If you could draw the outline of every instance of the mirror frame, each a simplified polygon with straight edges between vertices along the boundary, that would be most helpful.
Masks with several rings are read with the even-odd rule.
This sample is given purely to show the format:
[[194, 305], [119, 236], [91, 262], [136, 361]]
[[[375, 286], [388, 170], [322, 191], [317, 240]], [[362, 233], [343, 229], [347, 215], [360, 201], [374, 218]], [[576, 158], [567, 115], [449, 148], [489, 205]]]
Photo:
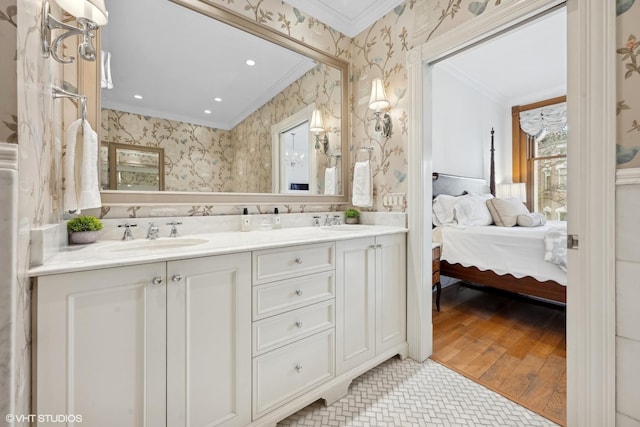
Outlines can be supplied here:
[[[331, 196], [327, 195], [308, 195], [277, 193], [172, 192], [162, 191], [129, 191], [101, 190], [101, 198], [103, 206], [203, 205], [223, 204], [228, 205], [269, 204], [306, 204], [313, 205], [346, 204], [350, 203], [349, 165], [343, 163], [341, 172], [342, 188], [342, 195]], [[347, 162], [349, 158], [349, 94], [350, 90], [349, 75], [350, 63], [338, 58], [276, 30], [248, 19], [238, 13], [216, 4], [209, 0], [167, 0], [200, 13], [315, 60], [334, 67], [341, 72], [341, 128], [340, 133], [342, 162]], [[95, 62], [78, 61], [78, 87], [79, 93], [89, 94], [88, 99], [96, 102], [88, 102], [88, 119], [101, 137], [100, 111], [101, 107], [101, 94], [99, 70], [98, 64], [101, 58], [99, 56]], [[99, 47], [99, 30], [96, 42]]]

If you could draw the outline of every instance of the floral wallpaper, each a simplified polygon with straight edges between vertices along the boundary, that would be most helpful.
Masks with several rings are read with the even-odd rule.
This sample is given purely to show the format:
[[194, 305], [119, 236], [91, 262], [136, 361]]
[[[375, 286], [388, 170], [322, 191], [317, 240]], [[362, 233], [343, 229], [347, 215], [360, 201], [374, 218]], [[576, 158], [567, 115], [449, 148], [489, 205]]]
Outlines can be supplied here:
[[341, 110], [340, 101], [342, 88], [339, 70], [320, 64], [313, 68], [236, 126], [231, 131], [234, 150], [234, 156], [232, 164], [232, 174], [235, 178], [231, 189], [235, 192], [272, 192], [272, 142], [271, 127], [286, 118], [313, 103], [321, 110], [330, 145], [327, 155], [316, 152], [318, 182], [324, 181], [324, 170], [328, 164], [328, 155], [339, 152]]
[[16, 68], [17, 64], [16, 59], [17, 52], [16, 48], [17, 32], [17, 7], [16, 0], [0, 0], [0, 92], [2, 95], [0, 98], [0, 141], [12, 143], [17, 143], [17, 101]]
[[640, 121], [640, 65], [639, 61], [640, 48], [640, 5], [634, 0], [618, 0], [616, 11], [617, 15], [616, 30], [617, 47], [616, 54], [618, 60], [616, 69], [617, 77], [617, 103], [616, 107], [617, 119], [617, 137], [616, 152], [618, 168], [635, 168], [640, 167]]
[[190, 191], [211, 192], [230, 191], [232, 178], [231, 162], [234, 155], [231, 140], [231, 132], [204, 126], [113, 110], [103, 109], [101, 122], [103, 139], [102, 144], [116, 143], [160, 148], [164, 148], [165, 180], [165, 191]]

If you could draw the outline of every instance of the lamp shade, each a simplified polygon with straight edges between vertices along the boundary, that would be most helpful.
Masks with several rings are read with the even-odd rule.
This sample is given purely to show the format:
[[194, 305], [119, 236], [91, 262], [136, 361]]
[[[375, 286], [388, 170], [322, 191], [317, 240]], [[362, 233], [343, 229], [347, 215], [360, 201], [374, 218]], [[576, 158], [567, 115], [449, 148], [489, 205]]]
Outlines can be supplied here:
[[315, 133], [319, 133], [324, 131], [324, 126], [322, 116], [320, 110], [316, 109], [314, 109], [312, 113], [311, 121], [309, 127], [310, 131]]
[[381, 110], [387, 108], [390, 104], [386, 97], [386, 96], [382, 79], [376, 77], [372, 83], [371, 95], [369, 103], [369, 108], [373, 110]]
[[61, 7], [68, 13], [77, 18], [85, 18], [94, 22], [100, 26], [106, 25], [108, 22], [108, 12], [107, 12], [104, 0], [56, 0], [57, 4]]
[[513, 183], [511, 184], [498, 184], [496, 191], [496, 196], [500, 198], [504, 198], [506, 199], [510, 198], [514, 198], [522, 202], [526, 202], [526, 187], [525, 183]]

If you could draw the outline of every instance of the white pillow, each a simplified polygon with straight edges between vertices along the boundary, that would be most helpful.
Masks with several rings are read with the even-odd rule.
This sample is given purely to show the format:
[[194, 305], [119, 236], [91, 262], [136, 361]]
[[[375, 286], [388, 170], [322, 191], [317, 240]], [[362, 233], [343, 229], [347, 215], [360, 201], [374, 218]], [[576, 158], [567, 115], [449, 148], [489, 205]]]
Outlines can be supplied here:
[[546, 218], [543, 214], [536, 212], [531, 213], [518, 215], [517, 220], [517, 225], [524, 227], [532, 227], [541, 226], [546, 224]]
[[529, 213], [529, 212], [525, 205], [519, 199], [506, 199], [494, 198], [486, 201], [487, 206], [496, 225], [506, 227], [511, 227], [517, 224], [517, 216]]
[[458, 197], [449, 195], [442, 194], [437, 196], [433, 201], [432, 209], [433, 213], [433, 221], [434, 225], [439, 226], [449, 224], [455, 224], [454, 207], [458, 200]]
[[455, 204], [454, 209], [455, 217], [457, 221], [458, 225], [481, 226], [491, 225], [493, 222], [492, 216], [487, 206], [486, 200], [493, 198], [492, 194], [487, 194], [485, 195], [469, 195], [461, 197], [459, 201]]

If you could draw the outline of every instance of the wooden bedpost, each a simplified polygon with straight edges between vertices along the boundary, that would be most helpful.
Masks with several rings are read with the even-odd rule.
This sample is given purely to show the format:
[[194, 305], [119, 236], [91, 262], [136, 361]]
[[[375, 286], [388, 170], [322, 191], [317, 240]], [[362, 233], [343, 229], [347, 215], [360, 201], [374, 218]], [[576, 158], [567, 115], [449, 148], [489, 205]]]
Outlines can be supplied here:
[[491, 146], [490, 153], [491, 151], [490, 162], [490, 178], [489, 183], [490, 193], [495, 197], [496, 193], [495, 188], [495, 167], [494, 150], [495, 152], [494, 143], [494, 130], [492, 126], [491, 133]]

